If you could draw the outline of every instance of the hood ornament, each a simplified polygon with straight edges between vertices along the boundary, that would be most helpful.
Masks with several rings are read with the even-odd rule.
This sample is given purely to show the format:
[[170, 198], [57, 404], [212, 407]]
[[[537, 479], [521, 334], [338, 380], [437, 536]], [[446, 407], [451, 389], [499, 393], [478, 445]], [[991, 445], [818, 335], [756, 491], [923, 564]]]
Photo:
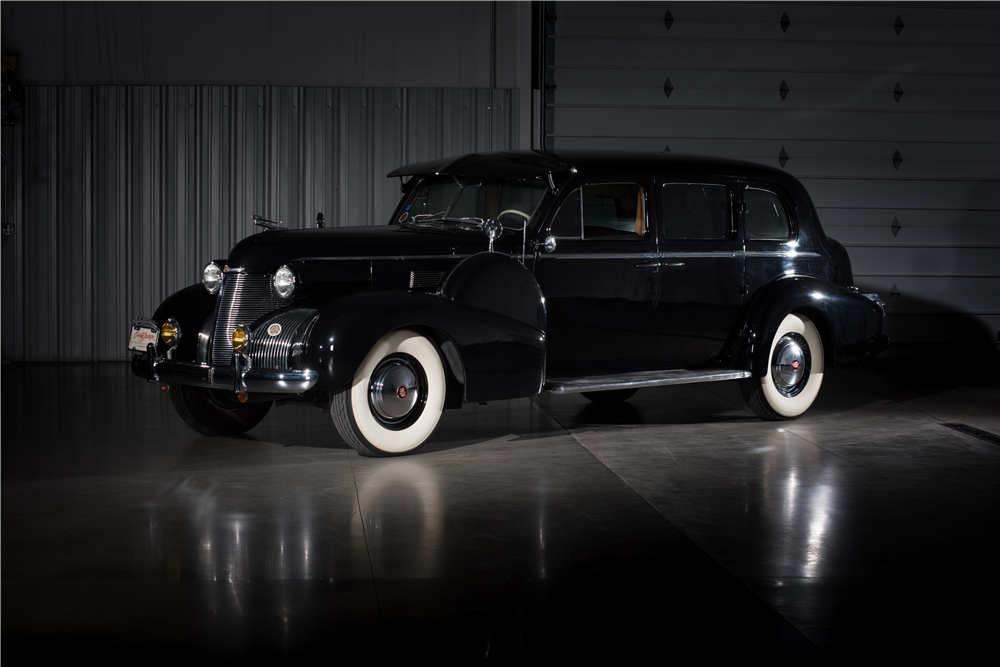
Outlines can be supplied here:
[[254, 225], [263, 227], [267, 230], [273, 230], [279, 228], [283, 224], [281, 220], [276, 222], [255, 214], [252, 217]]
[[483, 221], [483, 229], [487, 234], [489, 238], [489, 247], [488, 251], [491, 253], [495, 251], [493, 248], [495, 239], [499, 238], [502, 234], [503, 228], [501, 224], [495, 219], [490, 219]]

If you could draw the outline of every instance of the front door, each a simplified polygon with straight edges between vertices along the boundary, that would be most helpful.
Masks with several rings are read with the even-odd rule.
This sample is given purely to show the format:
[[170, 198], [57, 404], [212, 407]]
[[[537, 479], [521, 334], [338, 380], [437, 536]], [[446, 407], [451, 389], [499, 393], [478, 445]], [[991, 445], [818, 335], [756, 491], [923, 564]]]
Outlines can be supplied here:
[[578, 184], [565, 195], [548, 229], [541, 231], [540, 241], [551, 235], [556, 247], [550, 252], [540, 248], [535, 274], [546, 300], [548, 328], [546, 333], [547, 377], [559, 377], [618, 373], [648, 368], [655, 325], [654, 315], [657, 287], [656, 239], [649, 212], [651, 183], [638, 178], [589, 179]]

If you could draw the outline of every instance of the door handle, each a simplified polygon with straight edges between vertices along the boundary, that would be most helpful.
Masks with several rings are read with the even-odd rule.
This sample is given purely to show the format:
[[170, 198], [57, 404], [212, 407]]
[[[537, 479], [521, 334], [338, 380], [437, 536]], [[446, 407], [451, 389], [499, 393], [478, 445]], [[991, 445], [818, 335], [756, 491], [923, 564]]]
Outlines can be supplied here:
[[673, 262], [652, 261], [650, 262], [646, 262], [633, 265], [639, 268], [650, 268], [662, 266], [669, 267], [675, 267], [684, 266], [684, 262]]

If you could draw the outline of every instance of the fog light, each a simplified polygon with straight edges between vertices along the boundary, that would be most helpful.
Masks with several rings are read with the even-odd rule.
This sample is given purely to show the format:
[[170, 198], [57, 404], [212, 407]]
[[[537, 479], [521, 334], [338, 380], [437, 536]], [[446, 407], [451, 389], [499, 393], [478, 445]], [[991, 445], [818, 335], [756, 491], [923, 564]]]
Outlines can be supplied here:
[[180, 338], [180, 328], [174, 319], [170, 317], [167, 322], [163, 323], [160, 330], [161, 340], [168, 345], [173, 347]]
[[232, 335], [232, 342], [234, 350], [242, 353], [248, 348], [250, 341], [250, 333], [248, 329], [242, 325], [234, 328]]

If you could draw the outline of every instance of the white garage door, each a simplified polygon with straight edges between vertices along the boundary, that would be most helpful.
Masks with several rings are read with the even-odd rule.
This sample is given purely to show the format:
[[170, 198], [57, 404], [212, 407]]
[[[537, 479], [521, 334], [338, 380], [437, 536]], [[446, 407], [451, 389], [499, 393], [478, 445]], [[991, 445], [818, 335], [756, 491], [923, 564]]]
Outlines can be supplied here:
[[880, 293], [889, 304], [887, 326], [895, 355], [920, 354], [942, 342], [1000, 344], [1000, 3], [885, 4], [629, 3], [547, 2], [545, 143], [549, 148], [627, 149], [708, 154], [781, 166], [802, 180], [813, 197], [826, 232], [849, 248], [858, 287]]

